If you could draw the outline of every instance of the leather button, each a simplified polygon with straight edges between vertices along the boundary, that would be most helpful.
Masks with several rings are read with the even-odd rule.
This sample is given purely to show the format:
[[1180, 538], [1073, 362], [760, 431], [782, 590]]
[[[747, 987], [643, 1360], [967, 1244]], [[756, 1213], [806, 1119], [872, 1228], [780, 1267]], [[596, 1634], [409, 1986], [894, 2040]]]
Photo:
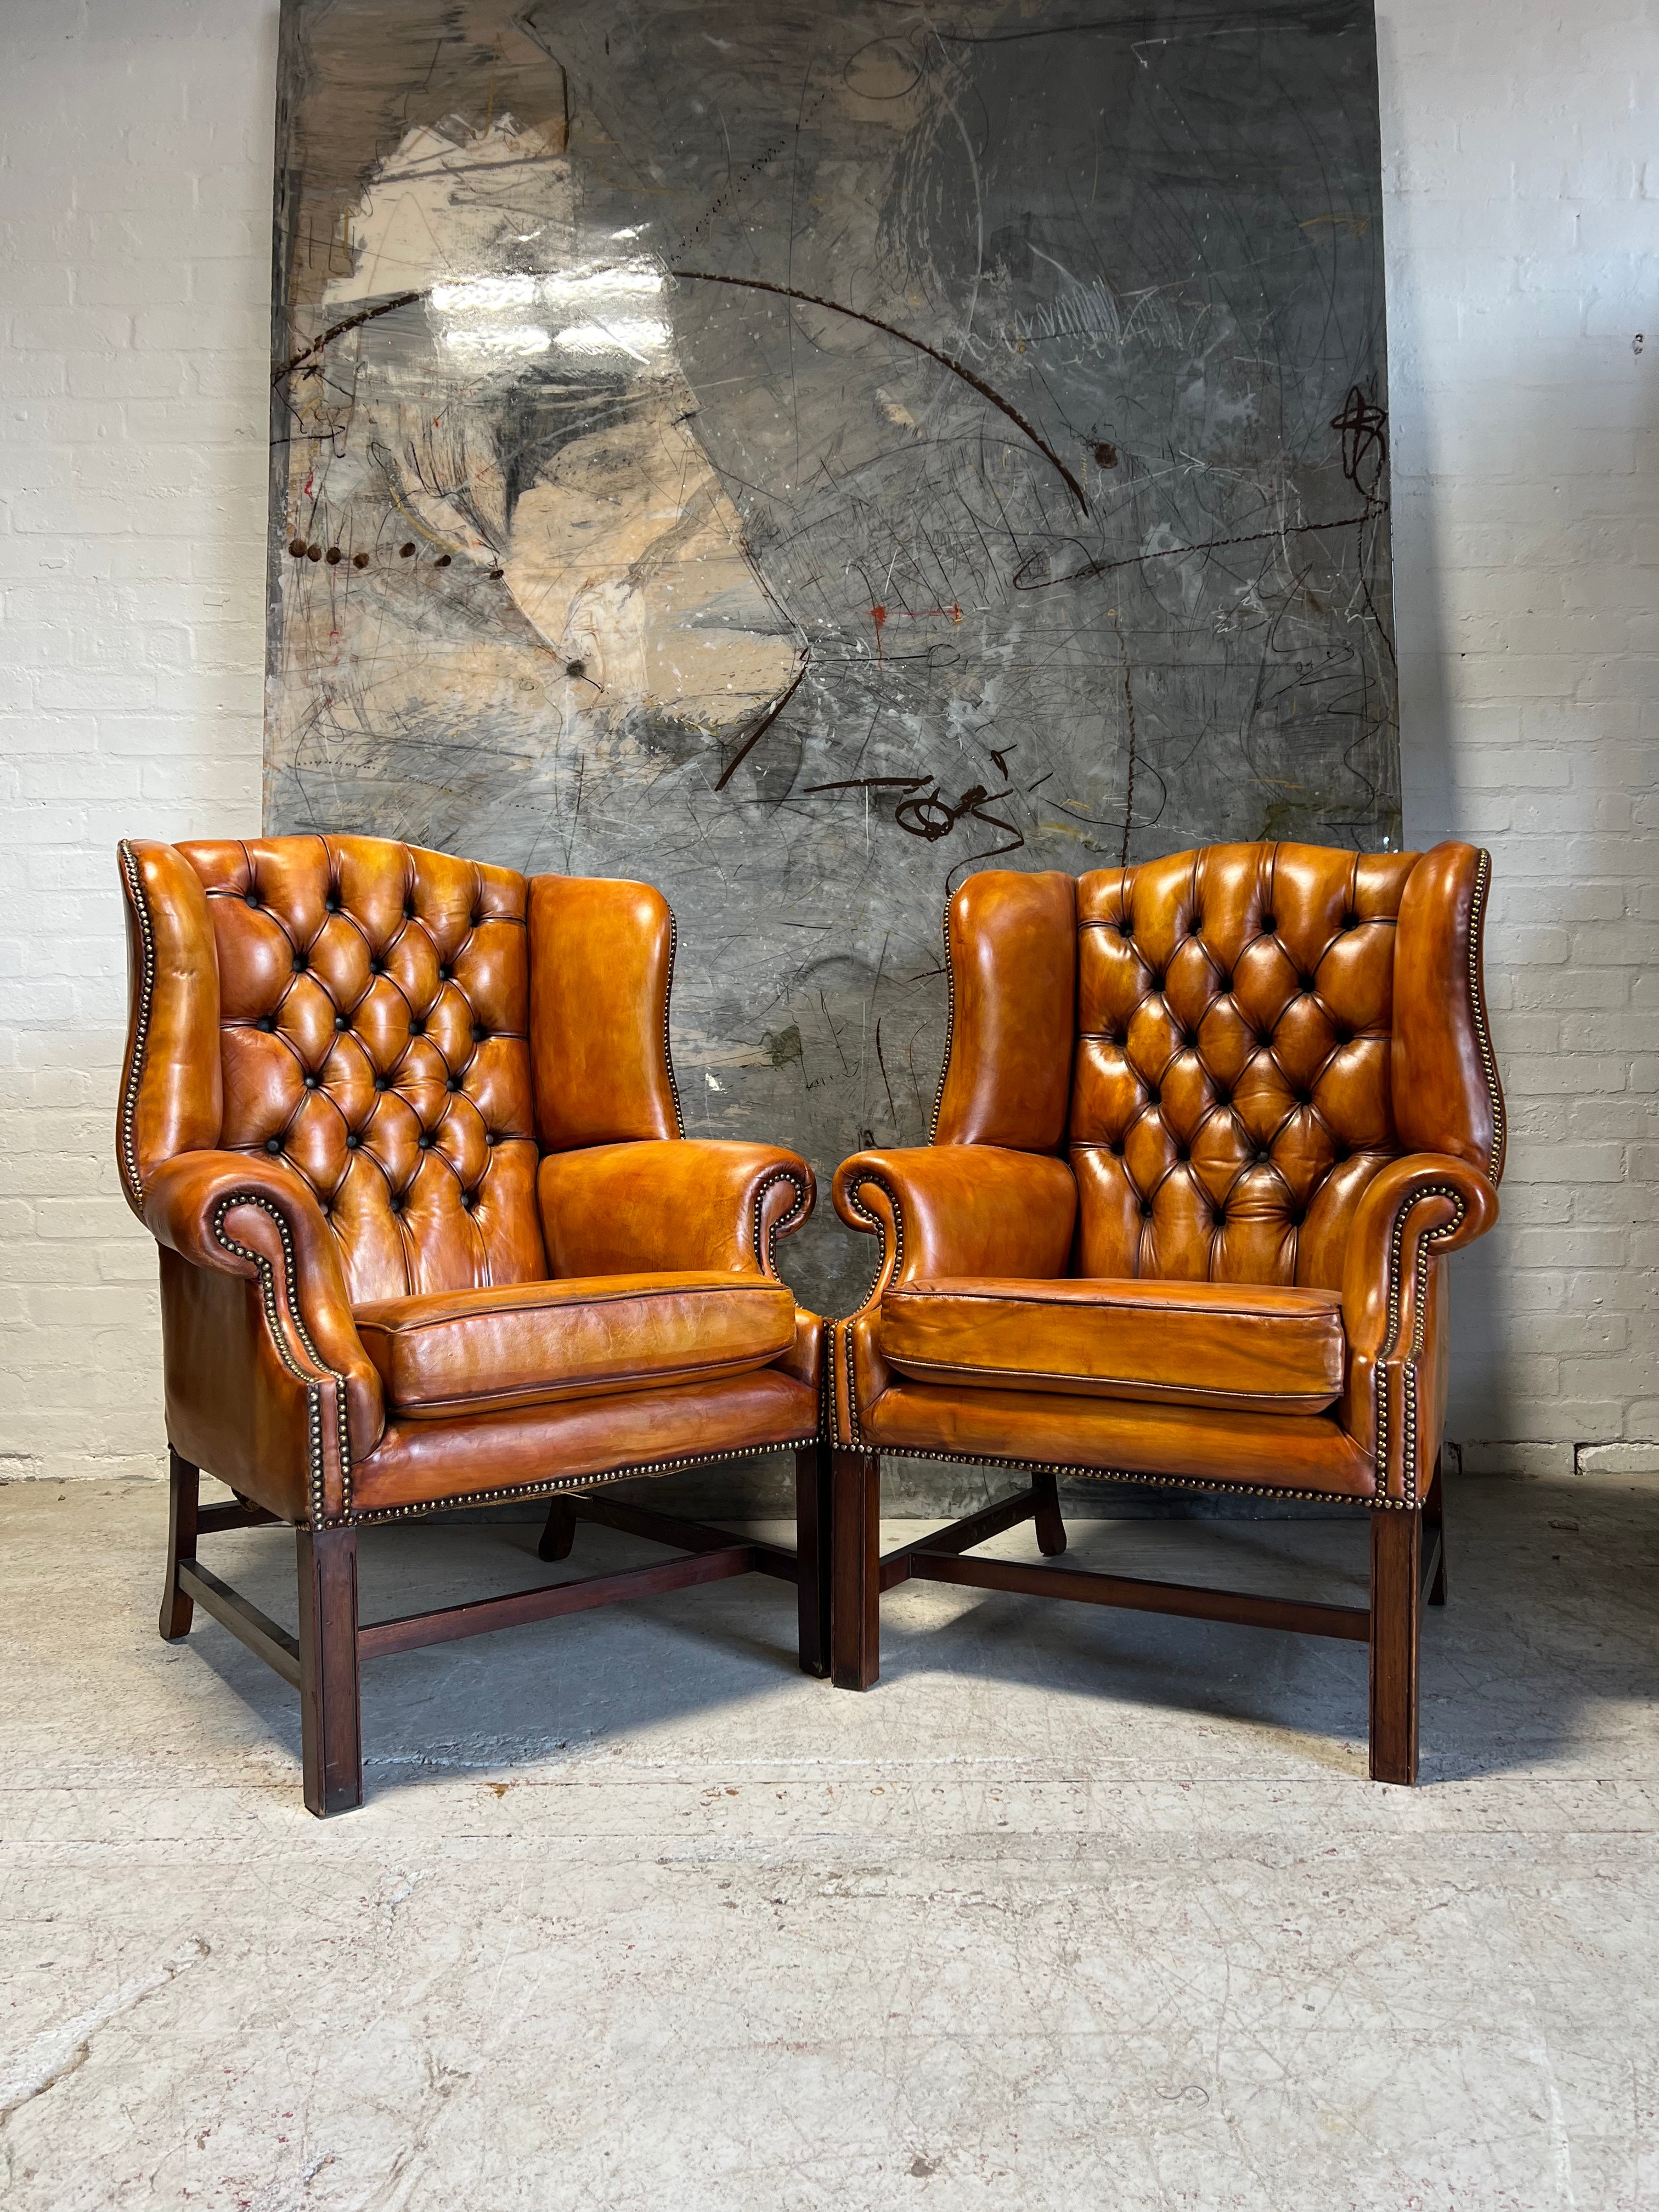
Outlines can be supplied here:
[[304, 1087], [308, 1091], [315, 1091], [319, 1086], [319, 1078], [314, 1073], [307, 1073], [303, 1079]]
[[432, 1136], [427, 1133], [423, 1133], [417, 1141], [418, 1149], [423, 1151], [431, 1150], [434, 1141]]
[[447, 1080], [446, 1085], [447, 1091], [452, 1094], [458, 1093], [462, 1090], [462, 1083], [459, 1077], [452, 1075]]
[[419, 1037], [423, 1036], [425, 1031], [425, 1024], [423, 1020], [417, 1018], [410, 1021], [409, 1033], [411, 1037]]
[[1152, 1090], [1148, 1092], [1146, 1103], [1150, 1107], [1157, 1109], [1161, 1104], [1161, 1092], [1157, 1090]]
[[1218, 1230], [1226, 1226], [1227, 1216], [1224, 1209], [1217, 1209], [1212, 1216], [1212, 1226]]
[[1271, 1161], [1271, 1153], [1268, 1148], [1258, 1148], [1254, 1155], [1255, 1164], [1259, 1166], [1269, 1164]]
[[376, 1075], [374, 1086], [377, 1092], [385, 1092], [392, 1088], [390, 1079], [384, 1075]]
[[1265, 1049], [1272, 1049], [1273, 1036], [1271, 1030], [1263, 1030], [1257, 1033], [1255, 1041], [1259, 1048]]
[[1231, 972], [1221, 975], [1218, 979], [1218, 990], [1224, 994], [1231, 994], [1234, 980]]
[[341, 902], [337, 896], [331, 896], [325, 901], [325, 910], [331, 914], [337, 914], [342, 911]]
[[416, 915], [416, 910], [413, 905], [406, 902], [403, 909], [403, 914], [404, 921], [412, 921]]
[[1201, 916], [1194, 916], [1191, 927], [1190, 933], [1195, 937], [1203, 935], [1204, 923]]
[[343, 1014], [337, 1014], [334, 1020], [334, 1027], [337, 1032], [346, 1031], [349, 1027], [349, 1018]]
[[1304, 974], [1299, 979], [1300, 988], [1304, 993], [1312, 994], [1316, 988], [1316, 978], [1311, 974]]
[[1310, 1106], [1313, 1102], [1311, 1091], [1301, 1091], [1295, 1094], [1297, 1105], [1305, 1108]]
[[1334, 1033], [1335, 1043], [1339, 1046], [1345, 1046], [1352, 1041], [1353, 1032], [1346, 1026], [1337, 1027]]
[[445, 964], [440, 966], [438, 972], [441, 981], [447, 981], [453, 979], [453, 970], [448, 965]]
[[497, 1133], [491, 1131], [486, 1133], [486, 1144], [492, 1148], [500, 1141]]
[[346, 1149], [349, 1152], [354, 1152], [361, 1147], [361, 1138], [355, 1131], [348, 1133], [345, 1141]]
[[279, 1155], [283, 1150], [283, 1145], [280, 1138], [273, 1137], [266, 1140], [264, 1148], [268, 1154]]
[[1361, 918], [1357, 913], [1350, 912], [1344, 915], [1341, 925], [1344, 931], [1351, 931], [1361, 926]]
[[470, 1212], [473, 1210], [477, 1202], [475, 1194], [470, 1191], [462, 1193], [461, 1203], [463, 1210]]
[[1185, 1164], [1190, 1159], [1190, 1154], [1188, 1147], [1184, 1144], [1178, 1146], [1175, 1156], [1177, 1163]]
[[309, 964], [307, 956], [302, 952], [297, 952], [295, 957], [293, 966], [294, 972], [297, 974], [307, 972]]
[[1214, 1093], [1215, 1103], [1218, 1106], [1225, 1107], [1231, 1105], [1232, 1095], [1231, 1091], [1218, 1087]]
[[1121, 1139], [1114, 1139], [1108, 1147], [1110, 1155], [1115, 1158], [1122, 1158], [1124, 1152], [1124, 1146]]
[[250, 908], [257, 909], [261, 906], [261, 901], [257, 890], [251, 889], [245, 895], [246, 902]]
[[480, 1028], [475, 1030], [473, 1033], [473, 1040], [475, 1044], [481, 1044], [490, 1040], [491, 1033], [487, 1030]]
[[1260, 928], [1262, 933], [1270, 934], [1274, 932], [1276, 926], [1276, 918], [1272, 913], [1264, 913], [1261, 918]]
[[1297, 1227], [1302, 1225], [1305, 1218], [1305, 1214], [1302, 1209], [1298, 1208], [1290, 1212], [1286, 1218], [1291, 1226]]
[[256, 1024], [257, 1028], [262, 1032], [270, 1033], [275, 1030], [275, 1020], [270, 1015], [260, 1017]]
[[405, 1200], [401, 1194], [392, 1194], [389, 1201], [391, 1212], [395, 1215], [399, 1214], [404, 1210]]
[[1140, 1216], [1143, 1219], [1151, 1218], [1154, 1211], [1152, 1200], [1148, 1199], [1142, 1199], [1139, 1205]]
[[473, 911], [470, 916], [470, 926], [475, 929], [480, 927], [484, 918], [480, 911]]
[[382, 975], [386, 972], [385, 962], [377, 957], [370, 958], [368, 972], [376, 976]]

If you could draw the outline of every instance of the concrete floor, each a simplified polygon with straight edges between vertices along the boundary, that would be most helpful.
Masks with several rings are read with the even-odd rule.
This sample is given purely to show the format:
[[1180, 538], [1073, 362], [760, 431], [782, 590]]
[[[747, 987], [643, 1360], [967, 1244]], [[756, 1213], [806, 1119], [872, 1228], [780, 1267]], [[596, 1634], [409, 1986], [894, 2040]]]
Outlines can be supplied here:
[[[155, 1637], [165, 1498], [149, 1485], [0, 1490], [6, 1654], [0, 1709], [0, 2148], [9, 2208], [200, 2206], [234, 2212], [625, 2207], [690, 2212], [1192, 2207], [1317, 2212], [1659, 2206], [1659, 1497], [1651, 1485], [1462, 1480], [1450, 1495], [1452, 1601], [1425, 1638], [1424, 1787], [1388, 1790], [1364, 1779], [1363, 1648], [921, 1585], [886, 1601], [884, 1685], [862, 1698], [804, 1679], [792, 1664], [792, 1592], [758, 1577], [375, 1662], [366, 1673], [367, 1808], [325, 1825], [301, 1808], [295, 1697], [204, 1615], [184, 1647]], [[1073, 1556], [1130, 1568], [1360, 1594], [1364, 1524], [1165, 1524], [1078, 1523]], [[364, 1617], [544, 1579], [525, 1525], [376, 1531], [363, 1542]], [[292, 1623], [291, 1540], [274, 1529], [206, 1540], [209, 1562]], [[584, 1529], [569, 1571], [659, 1555], [625, 1539]]]

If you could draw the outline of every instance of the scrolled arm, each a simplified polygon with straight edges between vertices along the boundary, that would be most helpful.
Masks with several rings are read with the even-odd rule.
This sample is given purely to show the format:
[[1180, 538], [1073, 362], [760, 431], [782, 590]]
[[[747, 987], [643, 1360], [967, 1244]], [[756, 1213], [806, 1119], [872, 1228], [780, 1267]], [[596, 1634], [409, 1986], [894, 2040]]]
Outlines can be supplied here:
[[779, 1237], [793, 1232], [810, 1217], [816, 1198], [816, 1179], [805, 1161], [783, 1148], [740, 1142], [671, 1139], [637, 1140], [550, 1154], [540, 1163], [538, 1192], [550, 1263], [556, 1276], [703, 1270], [763, 1274], [776, 1281], [775, 1249]]
[[976, 1145], [860, 1152], [843, 1163], [835, 1176], [832, 1194], [838, 1214], [854, 1230], [883, 1237], [884, 1252], [868, 1304], [879, 1297], [890, 1281], [970, 1275], [1053, 1279], [1066, 1270], [1077, 1212], [1077, 1185], [1068, 1164], [1054, 1157]]
[[856, 1443], [860, 1417], [887, 1388], [890, 1376], [877, 1342], [880, 1301], [890, 1282], [970, 1275], [1053, 1279], [1066, 1272], [1079, 1203], [1075, 1180], [1067, 1164], [1054, 1157], [982, 1145], [946, 1145], [862, 1152], [842, 1164], [831, 1189], [837, 1212], [851, 1229], [882, 1238], [874, 1281], [861, 1309], [834, 1330], [832, 1415], [836, 1442]]
[[1444, 1380], [1438, 1317], [1442, 1310], [1431, 1262], [1474, 1241], [1498, 1218], [1498, 1198], [1490, 1181], [1468, 1164], [1448, 1155], [1418, 1152], [1390, 1162], [1367, 1187], [1358, 1204], [1346, 1255], [1342, 1294], [1349, 1368], [1340, 1410], [1344, 1427], [1376, 1459], [1378, 1488], [1401, 1503], [1424, 1495], [1438, 1440]]
[[385, 1428], [382, 1381], [357, 1336], [337, 1245], [311, 1188], [292, 1170], [224, 1150], [179, 1152], [154, 1169], [145, 1185], [143, 1216], [158, 1241], [198, 1267], [262, 1281], [266, 1320], [287, 1369], [301, 1385], [334, 1383], [343, 1389], [349, 1448], [355, 1457], [371, 1451]]

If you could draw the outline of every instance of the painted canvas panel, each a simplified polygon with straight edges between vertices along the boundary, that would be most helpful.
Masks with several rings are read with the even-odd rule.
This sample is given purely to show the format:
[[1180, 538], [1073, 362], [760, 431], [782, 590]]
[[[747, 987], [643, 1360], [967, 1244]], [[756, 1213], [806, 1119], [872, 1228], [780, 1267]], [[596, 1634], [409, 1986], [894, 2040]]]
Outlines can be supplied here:
[[[644, 877], [664, 888], [682, 924], [674, 1038], [689, 1132], [787, 1140], [827, 1172], [859, 1144], [923, 1139], [945, 1036], [940, 908], [967, 872], [986, 866], [1087, 870], [1224, 837], [1279, 836], [1378, 848], [1399, 839], [1378, 129], [1371, 0], [969, 1], [944, 14], [860, 0], [831, 9], [724, 0], [284, 0], [279, 97], [266, 825], [384, 833], [529, 869]], [[832, 1305], [860, 1290], [866, 1261], [823, 1211], [793, 1264], [803, 1291]]]

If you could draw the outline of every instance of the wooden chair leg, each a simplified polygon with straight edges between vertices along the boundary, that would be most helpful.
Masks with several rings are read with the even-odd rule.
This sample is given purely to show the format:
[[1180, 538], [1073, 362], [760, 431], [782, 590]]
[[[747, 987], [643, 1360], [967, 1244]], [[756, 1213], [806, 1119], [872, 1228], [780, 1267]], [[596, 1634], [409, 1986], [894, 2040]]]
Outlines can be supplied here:
[[159, 1632], [164, 1641], [178, 1641], [188, 1636], [193, 1621], [194, 1601], [179, 1589], [177, 1573], [180, 1561], [194, 1561], [197, 1553], [200, 1470], [169, 1446], [170, 1509], [166, 1579], [160, 1612]]
[[836, 1686], [866, 1691], [875, 1685], [879, 1673], [879, 1595], [880, 1462], [878, 1455], [838, 1448], [831, 1453], [832, 1527], [832, 1593], [831, 1613], [832, 1678]]
[[1419, 1753], [1419, 1671], [1420, 1636], [1422, 1511], [1382, 1510], [1372, 1512], [1370, 1656], [1370, 1770], [1372, 1779], [1409, 1786], [1417, 1780]]
[[568, 1499], [556, 1496], [550, 1504], [547, 1519], [538, 1547], [538, 1555], [544, 1562], [555, 1562], [568, 1558], [574, 1547], [576, 1522], [574, 1510]]
[[1427, 1498], [1423, 1510], [1425, 1540], [1431, 1535], [1439, 1537], [1439, 1559], [1426, 1596], [1429, 1605], [1443, 1607], [1447, 1601], [1447, 1571], [1442, 1479], [1442, 1455], [1437, 1455]]
[[1032, 1489], [1037, 1502], [1034, 1516], [1036, 1534], [1040, 1550], [1045, 1556], [1057, 1556], [1066, 1552], [1067, 1539], [1058, 1498], [1056, 1477], [1051, 1470], [1033, 1474]]
[[362, 1803], [356, 1568], [356, 1529], [348, 1526], [297, 1530], [304, 1797], [307, 1809], [320, 1819]]
[[796, 1504], [799, 1667], [808, 1674], [823, 1679], [830, 1673], [831, 1562], [830, 1449], [821, 1441], [798, 1449], [796, 1456]]

